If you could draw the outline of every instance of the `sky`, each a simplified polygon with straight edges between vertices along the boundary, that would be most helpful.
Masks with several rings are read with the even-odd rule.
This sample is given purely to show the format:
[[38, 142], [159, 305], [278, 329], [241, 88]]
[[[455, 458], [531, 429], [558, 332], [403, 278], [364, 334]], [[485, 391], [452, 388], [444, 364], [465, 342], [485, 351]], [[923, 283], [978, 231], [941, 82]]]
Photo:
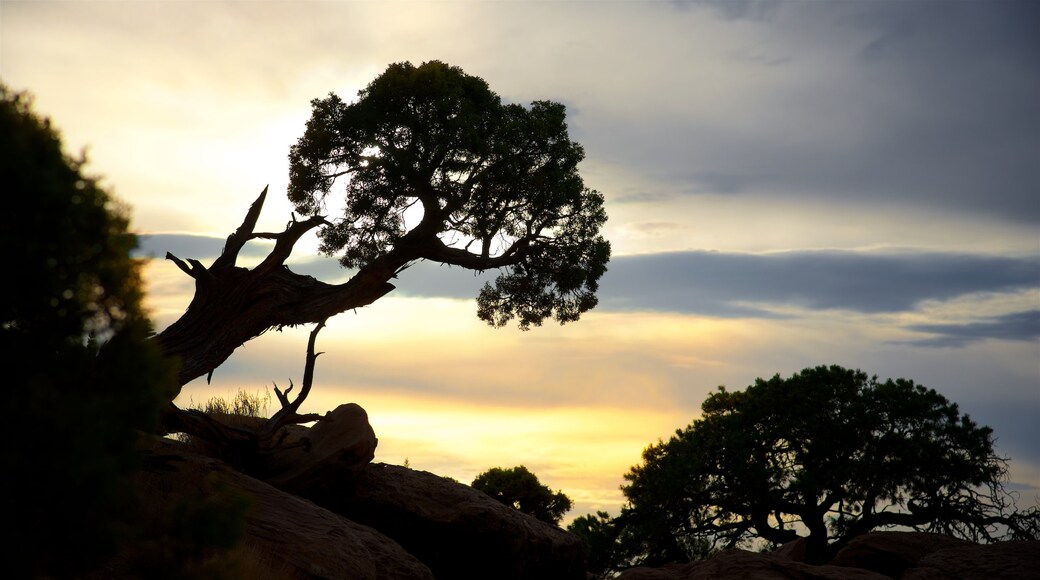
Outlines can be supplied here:
[[[570, 134], [587, 152], [580, 170], [588, 186], [604, 194], [614, 255], [601, 286], [599, 307], [574, 324], [493, 330], [476, 319], [474, 298], [483, 281], [468, 271], [421, 263], [403, 273], [397, 291], [368, 307], [339, 315], [321, 332], [315, 386], [303, 410], [320, 413], [350, 401], [364, 406], [380, 441], [375, 460], [409, 465], [467, 482], [489, 467], [524, 465], [576, 501], [568, 519], [597, 510], [617, 513], [624, 499], [618, 487], [644, 448], [696, 419], [702, 400], [719, 385], [738, 390], [760, 378], [832, 363], [888, 378], [904, 377], [938, 390], [978, 422], [993, 427], [999, 453], [1011, 457], [1011, 485], [1026, 506], [1040, 499], [1040, 206], [1040, 4], [1033, 2], [917, 1], [427, 2], [0, 1], [0, 76], [8, 86], [35, 94], [37, 111], [52, 117], [71, 153], [87, 149], [92, 173], [129, 206], [146, 255], [213, 260], [263, 187], [271, 190], [258, 230], [279, 231], [290, 219], [287, 154], [310, 115], [310, 100], [334, 92], [348, 101], [392, 62], [441, 60], [482, 78], [508, 103], [552, 99], [567, 105]], [[212, 377], [184, 387], [182, 405], [301, 381], [308, 328], [267, 333], [238, 350]], [[147, 263], [148, 304], [160, 329], [176, 319], [190, 300], [193, 282], [170, 262], [155, 258]], [[305, 237], [291, 259], [293, 269], [333, 282], [349, 275]], [[255, 261], [266, 249], [253, 242], [245, 250]]]

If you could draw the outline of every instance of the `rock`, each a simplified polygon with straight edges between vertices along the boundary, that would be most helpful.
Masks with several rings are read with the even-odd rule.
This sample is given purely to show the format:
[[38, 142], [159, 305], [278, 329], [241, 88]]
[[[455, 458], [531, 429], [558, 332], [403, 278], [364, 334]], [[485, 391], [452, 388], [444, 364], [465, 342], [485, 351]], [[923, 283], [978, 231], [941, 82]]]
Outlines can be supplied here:
[[304, 431], [298, 427], [290, 431], [286, 441], [288, 448], [276, 451], [267, 461], [267, 481], [279, 488], [292, 488], [294, 480], [317, 481], [336, 481], [343, 478], [348, 478], [355, 469], [372, 461], [378, 441], [363, 408], [355, 403], [341, 405], [328, 413], [309, 430]]
[[159, 510], [164, 506], [176, 505], [187, 497], [193, 502], [198, 501], [193, 495], [202, 489], [222, 490], [223, 498], [244, 498], [246, 507], [245, 530], [239, 546], [234, 549], [232, 561], [243, 573], [243, 577], [289, 578], [296, 579], [347, 578], [354, 580], [391, 580], [434, 579], [430, 570], [391, 539], [371, 528], [357, 524], [310, 502], [290, 495], [262, 482], [240, 473], [213, 459], [184, 452], [182, 445], [165, 439], [151, 441], [148, 455], [150, 468], [143, 469], [139, 483], [145, 490], [144, 509]]
[[902, 578], [906, 580], [988, 580], [992, 579], [1011, 580], [1033, 580], [1040, 577], [1040, 541], [1012, 541], [992, 544], [980, 545], [969, 544], [957, 547], [937, 550], [921, 558], [916, 567], [909, 569]]
[[632, 568], [621, 573], [617, 580], [715, 580], [719, 579], [792, 580], [891, 580], [891, 578], [874, 572], [828, 565], [816, 566], [794, 561], [786, 557], [772, 553], [758, 553], [737, 549], [720, 552], [708, 560], [683, 564], [674, 564], [655, 569], [645, 568]]
[[943, 535], [917, 532], [891, 532], [887, 531], [864, 534], [853, 539], [830, 560], [831, 565], [867, 569], [896, 578], [901, 577], [907, 569], [916, 566], [922, 558], [936, 551], [949, 548], [961, 548], [972, 545], [970, 542]]
[[806, 551], [806, 540], [803, 536], [797, 539], [786, 543], [774, 550], [773, 554], [789, 559], [796, 562], [804, 562]]
[[371, 526], [393, 539], [428, 566], [440, 579], [471, 578], [566, 580], [585, 580], [582, 543], [578, 537], [507, 506], [470, 487], [433, 474], [385, 464], [368, 464], [357, 470], [356, 477], [322, 481], [294, 480], [286, 490], [308, 498], [354, 521]]

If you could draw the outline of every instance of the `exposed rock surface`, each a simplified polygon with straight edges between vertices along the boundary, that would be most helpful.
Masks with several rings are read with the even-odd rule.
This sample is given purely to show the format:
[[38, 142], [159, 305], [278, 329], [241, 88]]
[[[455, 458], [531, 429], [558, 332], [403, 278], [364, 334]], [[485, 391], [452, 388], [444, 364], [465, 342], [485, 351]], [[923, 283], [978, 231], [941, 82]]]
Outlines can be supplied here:
[[[152, 577], [139, 567], [146, 564], [159, 574], [215, 578], [230, 571], [241, 577], [277, 579], [348, 578], [352, 580], [405, 580], [489, 578], [505, 580], [585, 580], [582, 544], [576, 536], [506, 506], [479, 491], [449, 479], [403, 467], [371, 463], [377, 441], [363, 408], [353, 404], [338, 407], [312, 429], [293, 426], [284, 442], [290, 444], [268, 458], [266, 472], [279, 489], [234, 470], [217, 460], [192, 453], [182, 444], [163, 439], [147, 439], [146, 466], [138, 478], [145, 497], [143, 508], [158, 523], [158, 532], [138, 541], [95, 578]], [[728, 549], [705, 561], [627, 570], [620, 575], [621, 580], [833, 580], [918, 580], [1031, 579], [1040, 577], [1040, 542], [1010, 542], [985, 546], [940, 535], [908, 532], [876, 532], [854, 539], [825, 566], [804, 564], [804, 539], [792, 542], [769, 554]], [[189, 561], [170, 550], [168, 539], [184, 542], [182, 506], [206, 517], [226, 513], [227, 503], [245, 508], [245, 530], [239, 546], [214, 558], [188, 550]], [[206, 522], [207, 529], [220, 528], [222, 522]]]
[[959, 548], [974, 545], [967, 541], [937, 534], [912, 532], [872, 532], [855, 538], [834, 556], [830, 564], [840, 566], [868, 569], [895, 578], [901, 577], [907, 569], [914, 567], [924, 557], [938, 550], [950, 548]]
[[618, 580], [745, 580], [749, 579], [778, 580], [879, 580], [890, 579], [913, 580], [1032, 580], [1040, 577], [1040, 541], [1010, 542], [982, 545], [942, 535], [912, 532], [875, 532], [853, 539], [828, 565], [814, 566], [795, 561], [801, 551], [797, 541], [787, 544], [770, 555], [729, 549], [705, 561], [669, 565], [658, 568], [634, 568], [624, 571]]
[[356, 403], [342, 404], [327, 415], [307, 431], [297, 428], [290, 431], [288, 443], [297, 442], [302, 443], [277, 452], [270, 457], [267, 462], [268, 482], [280, 488], [295, 487], [294, 481], [337, 481], [349, 477], [356, 468], [372, 461], [378, 441], [368, 419], [366, 411]]
[[143, 471], [140, 483], [147, 493], [146, 508], [175, 505], [183, 494], [208, 486], [230, 491], [235, 496], [244, 498], [247, 503], [245, 532], [240, 549], [248, 560], [247, 575], [251, 577], [304, 579], [347, 578], [358, 580], [393, 580], [434, 579], [430, 570], [391, 539], [368, 527], [360, 525], [305, 500], [283, 492], [267, 484], [232, 470], [219, 461], [185, 452], [181, 444], [167, 440], [159, 439], [151, 442], [150, 463], [157, 466]]
[[624, 571], [617, 580], [711, 580], [724, 579], [747, 580], [751, 579], [760, 580], [890, 580], [890, 577], [866, 570], [839, 567], [830, 565], [816, 566], [794, 561], [787, 557], [775, 554], [765, 554], [735, 549], [720, 552], [708, 560], [683, 564], [675, 564], [653, 569], [649, 568], [634, 568]]
[[1034, 580], [1040, 577], [1040, 541], [1015, 541], [984, 545], [969, 544], [953, 548], [940, 549], [921, 558], [916, 567], [908, 570], [902, 578], [906, 580]]
[[804, 562], [807, 548], [805, 538], [799, 538], [784, 544], [773, 552], [776, 555], [798, 562]]
[[570, 579], [583, 580], [585, 576], [581, 542], [576, 536], [509, 507], [470, 487], [433, 474], [385, 464], [369, 464], [357, 470], [356, 476], [348, 479], [318, 480], [293, 480], [286, 490], [304, 496], [357, 522], [372, 526], [396, 541], [431, 568], [439, 579], [472, 578], [561, 580]]

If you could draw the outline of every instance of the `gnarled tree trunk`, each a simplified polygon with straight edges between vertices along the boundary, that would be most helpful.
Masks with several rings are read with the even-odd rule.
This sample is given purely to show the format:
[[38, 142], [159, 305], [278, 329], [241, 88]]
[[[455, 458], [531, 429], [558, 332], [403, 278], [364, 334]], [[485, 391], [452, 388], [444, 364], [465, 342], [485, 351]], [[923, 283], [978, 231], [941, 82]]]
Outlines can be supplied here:
[[[267, 193], [266, 187], [250, 208], [241, 226], [229, 237], [221, 255], [208, 268], [196, 260], [184, 261], [169, 253], [165, 256], [196, 281], [195, 295], [183, 316], [155, 337], [165, 354], [179, 362], [179, 384], [183, 385], [197, 377], [209, 374], [229, 357], [237, 347], [273, 328], [321, 322], [338, 313], [368, 305], [394, 289], [390, 281], [403, 265], [414, 259], [405, 252], [394, 250], [372, 262], [343, 284], [333, 285], [291, 271], [284, 265], [295, 243], [307, 232], [327, 222], [322, 217], [312, 217], [304, 221], [292, 221], [282, 233], [254, 233], [254, 229]], [[262, 263], [252, 269], [236, 266], [237, 257], [246, 242], [258, 238], [275, 240], [275, 246]]]

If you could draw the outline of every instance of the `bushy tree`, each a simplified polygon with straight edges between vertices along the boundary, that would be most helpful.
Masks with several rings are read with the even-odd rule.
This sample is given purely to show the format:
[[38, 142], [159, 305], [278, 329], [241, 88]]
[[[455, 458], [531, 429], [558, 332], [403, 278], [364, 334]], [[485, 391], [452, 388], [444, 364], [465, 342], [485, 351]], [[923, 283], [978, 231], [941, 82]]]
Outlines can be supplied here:
[[84, 169], [85, 159], [66, 156], [56, 129], [33, 111], [31, 99], [0, 84], [0, 178], [7, 204], [0, 225], [0, 245], [7, 250], [6, 267], [14, 275], [2, 285], [0, 304], [0, 341], [6, 385], [0, 392], [6, 414], [3, 437], [3, 485], [9, 498], [5, 521], [18, 528], [4, 540], [16, 570], [29, 574], [75, 574], [104, 560], [131, 527], [133, 502], [129, 477], [139, 463], [135, 448], [137, 430], [155, 430], [161, 408], [176, 389], [172, 371], [147, 339], [151, 327], [140, 305], [141, 291], [137, 265], [128, 254], [137, 241], [127, 230], [127, 212]]
[[721, 387], [702, 404], [702, 417], [669, 439], [645, 449], [642, 464], [632, 468], [623, 487], [628, 503], [621, 516], [633, 538], [640, 538], [642, 557], [651, 562], [686, 560], [715, 548], [736, 546], [755, 538], [777, 545], [805, 535], [808, 560], [822, 561], [856, 535], [893, 526], [953, 535], [975, 541], [1037, 537], [1040, 527], [1037, 510], [1014, 512], [1013, 497], [1004, 490], [1008, 461], [994, 452], [992, 429], [977, 425], [941, 394], [905, 379], [880, 381], [857, 370], [823, 366], [804, 370], [787, 378], [758, 379], [743, 392], [730, 392]]
[[572, 501], [561, 491], [553, 492], [550, 488], [540, 483], [537, 477], [523, 465], [511, 468], [493, 468], [478, 475], [472, 483], [472, 487], [481, 491], [502, 503], [551, 524], [557, 525], [567, 511], [571, 509]]
[[626, 562], [626, 557], [620, 545], [619, 539], [622, 529], [618, 521], [610, 517], [609, 513], [602, 511], [598, 511], [594, 514], [589, 514], [575, 518], [567, 527], [567, 531], [581, 538], [585, 554], [586, 570], [597, 578], [603, 579], [612, 577], [616, 571], [620, 570]]
[[[573, 321], [597, 304], [596, 292], [610, 255], [610, 246], [599, 232], [606, 219], [602, 195], [585, 187], [577, 168], [585, 153], [568, 135], [563, 104], [539, 100], [528, 106], [504, 103], [482, 79], [435, 60], [418, 66], [407, 63], [392, 64], [350, 103], [333, 94], [312, 102], [312, 115], [300, 140], [291, 148], [289, 198], [308, 219], [292, 222], [283, 233], [253, 232], [265, 195], [260, 196], [212, 266], [168, 256], [197, 281], [197, 292], [185, 315], [158, 335], [164, 351], [181, 359], [180, 383], [211, 373], [240, 345], [272, 328], [321, 322], [338, 313], [367, 305], [395, 289], [390, 281], [417, 261], [426, 260], [477, 271], [500, 270], [500, 276], [479, 293], [477, 315], [495, 327], [516, 319], [524, 330], [551, 317], [561, 323]], [[283, 265], [300, 236], [316, 228], [323, 252], [338, 256], [343, 266], [357, 270], [348, 282], [334, 286], [293, 272]], [[236, 265], [237, 254], [253, 238], [275, 239], [274, 250], [251, 271]]]

